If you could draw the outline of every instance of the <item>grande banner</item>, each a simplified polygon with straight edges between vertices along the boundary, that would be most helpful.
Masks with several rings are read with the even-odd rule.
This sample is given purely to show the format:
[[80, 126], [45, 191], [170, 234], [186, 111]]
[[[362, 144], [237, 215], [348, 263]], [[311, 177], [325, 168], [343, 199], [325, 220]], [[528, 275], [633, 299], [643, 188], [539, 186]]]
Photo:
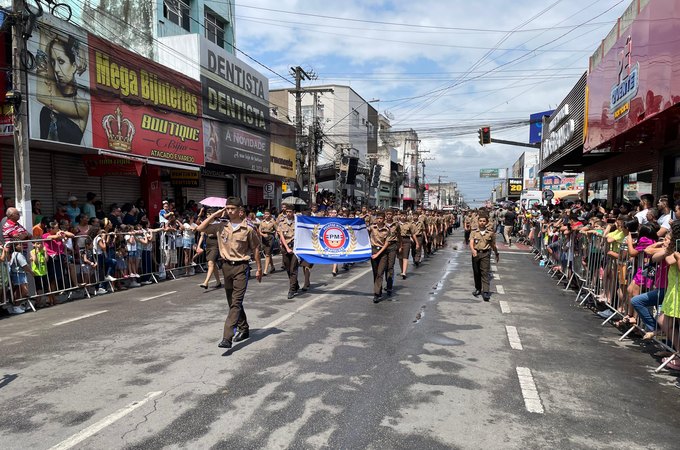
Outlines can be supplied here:
[[29, 71], [30, 138], [117, 152], [141, 157], [195, 165], [204, 165], [201, 87], [199, 82], [144, 58], [49, 15], [43, 15], [37, 30], [27, 43], [28, 50], [35, 58], [35, 70]]
[[334, 264], [367, 261], [371, 256], [371, 248], [367, 226], [363, 219], [328, 218], [304, 216], [296, 216], [295, 229], [294, 252], [297, 256], [310, 263], [319, 264]]

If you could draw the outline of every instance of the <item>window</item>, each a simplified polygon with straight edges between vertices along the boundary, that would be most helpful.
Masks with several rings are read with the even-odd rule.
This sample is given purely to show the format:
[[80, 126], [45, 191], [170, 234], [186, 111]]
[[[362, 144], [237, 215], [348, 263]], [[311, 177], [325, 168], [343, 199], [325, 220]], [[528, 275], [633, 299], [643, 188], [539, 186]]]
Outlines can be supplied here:
[[588, 184], [588, 202], [591, 202], [596, 199], [600, 201], [603, 205], [607, 203], [608, 195], [608, 180], [603, 180], [595, 182]]
[[640, 195], [652, 193], [652, 170], [642, 172], [634, 173], [621, 177], [622, 196], [622, 200], [634, 204], [638, 204], [640, 199]]
[[215, 14], [211, 13], [206, 10], [205, 15], [205, 37], [210, 41], [223, 48], [225, 40], [225, 22], [219, 18]]
[[360, 117], [359, 111], [353, 110], [352, 113], [351, 125], [354, 127], [359, 127]]
[[165, 18], [186, 30], [186, 31], [190, 31], [190, 9], [189, 0], [163, 0], [163, 14]]

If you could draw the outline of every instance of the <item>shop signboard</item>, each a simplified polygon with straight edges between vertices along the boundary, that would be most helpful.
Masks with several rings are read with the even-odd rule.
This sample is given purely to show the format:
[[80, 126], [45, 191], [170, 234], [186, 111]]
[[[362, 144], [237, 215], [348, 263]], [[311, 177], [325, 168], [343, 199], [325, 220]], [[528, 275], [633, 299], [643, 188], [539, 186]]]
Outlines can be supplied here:
[[192, 170], [170, 169], [169, 173], [171, 185], [175, 187], [199, 187], [200, 171]]
[[[680, 103], [680, 47], [676, 42], [680, 29], [680, 9], [675, 1], [653, 1], [648, 3], [634, 16], [635, 10], [627, 11], [627, 17], [635, 17], [632, 21], [625, 19], [629, 26], [612, 30], [613, 38], [605, 42], [615, 41], [611, 47], [600, 50], [591, 57], [588, 79], [588, 98], [586, 132], [584, 151], [594, 153], [611, 146], [610, 141], [641, 123]], [[650, 24], [663, 24], [663, 26], [650, 26]]]
[[296, 177], [296, 161], [295, 138], [295, 127], [276, 120], [272, 120], [272, 139], [270, 153], [270, 174], [292, 179]]
[[203, 123], [206, 140], [206, 148], [205, 157], [207, 162], [265, 173], [269, 173], [270, 167], [270, 149], [269, 140], [266, 135], [252, 133], [237, 127], [233, 127], [215, 120], [204, 119]]
[[69, 23], [48, 15], [43, 15], [38, 29], [27, 43], [28, 50], [36, 57], [35, 70], [29, 72], [30, 138], [105, 150], [147, 158], [192, 165], [204, 165], [201, 92], [199, 83], [161, 65], [83, 31]]
[[481, 178], [485, 178], [498, 179], [499, 175], [500, 169], [480, 169], [480, 173], [479, 177]]
[[522, 178], [508, 178], [508, 187], [507, 191], [508, 193], [508, 198], [518, 198], [521, 196], [523, 189], [523, 182]]
[[89, 176], [103, 177], [104, 176], [140, 176], [143, 168], [143, 163], [141, 162], [123, 158], [87, 154], [82, 156], [84, 165]]
[[530, 132], [529, 143], [533, 144], [541, 142], [542, 138], [543, 125], [543, 121], [544, 117], [549, 117], [555, 110], [549, 110], [543, 112], [535, 113], [530, 115]]

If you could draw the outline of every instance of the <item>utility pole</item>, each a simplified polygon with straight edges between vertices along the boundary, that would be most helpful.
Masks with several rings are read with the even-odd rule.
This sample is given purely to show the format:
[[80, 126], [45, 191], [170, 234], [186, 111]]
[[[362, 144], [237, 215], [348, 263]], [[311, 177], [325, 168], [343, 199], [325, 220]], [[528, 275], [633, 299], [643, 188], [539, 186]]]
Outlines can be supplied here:
[[305, 151], [302, 139], [302, 129], [303, 125], [302, 116], [302, 107], [301, 103], [302, 97], [301, 81], [304, 79], [308, 80], [312, 78], [299, 66], [291, 68], [292, 75], [295, 75], [295, 89], [296, 115], [296, 139], [297, 161], [298, 165], [297, 182], [301, 198], [304, 179], [304, 173]]
[[310, 129], [310, 134], [309, 134], [311, 141], [307, 151], [308, 161], [308, 169], [309, 173], [308, 184], [308, 189], [310, 197], [310, 205], [316, 201], [315, 197], [316, 189], [316, 170], [318, 154], [323, 147], [321, 125], [319, 124], [318, 113], [318, 94], [326, 92], [334, 93], [333, 89], [310, 89], [306, 91], [312, 92], [314, 97], [313, 106], [313, 123]]
[[335, 160], [339, 165], [338, 170], [336, 171], [335, 194], [336, 199], [335, 200], [336, 208], [339, 209], [342, 207], [342, 194], [346, 179], [348, 168], [348, 162], [345, 157], [345, 150], [348, 145], [346, 144], [336, 144]]
[[12, 53], [12, 91], [8, 92], [7, 99], [13, 106], [14, 130], [14, 162], [15, 184], [15, 204], [21, 213], [23, 225], [27, 230], [31, 230], [33, 226], [32, 219], [31, 190], [28, 125], [28, 98], [26, 86], [26, 71], [22, 70], [21, 55], [25, 48], [27, 38], [24, 34], [24, 13], [25, 9], [24, 0], [13, 0], [12, 5], [13, 11], [12, 40], [13, 44]]
[[444, 178], [449, 178], [446, 176], [439, 175], [438, 178], [438, 202], [438, 205], [437, 206], [440, 211], [442, 209], [441, 194], [441, 179]]

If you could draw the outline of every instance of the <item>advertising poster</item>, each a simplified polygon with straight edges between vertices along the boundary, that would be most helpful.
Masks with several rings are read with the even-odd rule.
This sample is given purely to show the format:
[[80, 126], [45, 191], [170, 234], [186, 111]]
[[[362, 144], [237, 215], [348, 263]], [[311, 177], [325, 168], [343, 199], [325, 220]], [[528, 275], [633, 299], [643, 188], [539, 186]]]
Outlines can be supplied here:
[[201, 115], [200, 83], [91, 35], [89, 39], [90, 79], [92, 95], [92, 139], [94, 147], [156, 159], [192, 165], [204, 165], [203, 129]]
[[229, 125], [205, 118], [203, 123], [206, 140], [205, 158], [207, 162], [227, 166], [251, 170], [263, 173], [269, 173], [270, 167], [270, 143], [266, 135], [257, 134], [244, 130], [239, 127]]
[[518, 198], [521, 196], [523, 189], [523, 182], [522, 178], [508, 178], [508, 198]]
[[89, 147], [92, 147], [92, 124], [90, 94], [90, 64], [88, 51], [89, 41], [87, 33], [67, 22], [62, 21], [46, 13], [39, 20], [39, 25], [27, 43], [27, 50], [35, 57], [35, 67], [28, 74], [29, 106], [29, 138]]

